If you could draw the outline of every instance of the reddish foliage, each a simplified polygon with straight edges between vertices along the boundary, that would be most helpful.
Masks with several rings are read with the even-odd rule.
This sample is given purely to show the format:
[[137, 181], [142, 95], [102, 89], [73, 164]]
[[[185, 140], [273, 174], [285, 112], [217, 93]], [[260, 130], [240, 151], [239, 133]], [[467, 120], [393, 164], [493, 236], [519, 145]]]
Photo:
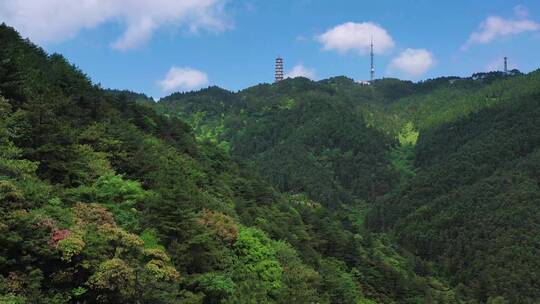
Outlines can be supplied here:
[[231, 244], [235, 242], [237, 238], [238, 230], [236, 223], [233, 218], [220, 212], [216, 212], [204, 209], [200, 215], [199, 219], [197, 221], [199, 224], [205, 226], [211, 230], [215, 234], [224, 241]]
[[70, 231], [67, 229], [60, 229], [58, 230], [54, 230], [51, 236], [50, 243], [51, 245], [55, 247], [57, 246], [59, 241], [60, 241], [67, 238], [70, 234]]

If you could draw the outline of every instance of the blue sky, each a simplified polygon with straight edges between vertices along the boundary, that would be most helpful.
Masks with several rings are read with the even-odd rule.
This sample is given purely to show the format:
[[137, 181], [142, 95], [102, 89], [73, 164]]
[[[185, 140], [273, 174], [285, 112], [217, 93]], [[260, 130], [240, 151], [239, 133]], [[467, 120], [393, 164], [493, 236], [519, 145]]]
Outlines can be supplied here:
[[319, 0], [151, 0], [0, 0], [0, 20], [14, 27], [50, 52], [61, 53], [104, 87], [134, 90], [159, 98], [171, 92], [189, 90], [214, 84], [235, 91], [263, 82], [272, 82], [274, 58], [279, 55], [283, 57], [288, 75], [303, 75], [316, 79], [343, 75], [359, 80], [369, 79], [369, 37], [374, 36], [376, 52], [376, 77], [394, 77], [416, 80], [449, 75], [466, 76], [472, 73], [502, 68], [502, 57], [508, 56], [510, 65], [526, 72], [540, 68], [540, 0], [457, 0], [451, 1], [417, 0], [378, 0], [374, 1], [346, 0], [325, 1]]

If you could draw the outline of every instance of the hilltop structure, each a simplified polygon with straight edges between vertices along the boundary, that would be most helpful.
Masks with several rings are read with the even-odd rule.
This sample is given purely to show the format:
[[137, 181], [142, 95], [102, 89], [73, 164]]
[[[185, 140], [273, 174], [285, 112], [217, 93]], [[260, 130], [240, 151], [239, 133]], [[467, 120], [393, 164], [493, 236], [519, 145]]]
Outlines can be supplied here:
[[281, 57], [277, 57], [275, 63], [275, 82], [278, 82], [283, 80], [284, 79], [283, 66], [283, 60]]
[[355, 82], [361, 85], [363, 85], [367, 86], [372, 84], [370, 83], [372, 82], [363, 80], [359, 80]]
[[371, 65], [370, 74], [370, 82], [373, 82], [375, 74], [374, 61], [374, 52], [373, 37], [371, 37], [370, 52]]
[[371, 85], [374, 80], [375, 76], [374, 59], [374, 49], [373, 38], [371, 38], [370, 49], [370, 79], [369, 81], [365, 80], [360, 80], [355, 82], [361, 85]]

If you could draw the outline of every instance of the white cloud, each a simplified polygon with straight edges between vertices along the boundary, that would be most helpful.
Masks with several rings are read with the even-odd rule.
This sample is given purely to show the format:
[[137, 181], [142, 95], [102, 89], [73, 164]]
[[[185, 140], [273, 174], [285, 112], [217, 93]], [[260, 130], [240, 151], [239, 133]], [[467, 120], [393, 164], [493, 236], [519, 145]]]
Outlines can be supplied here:
[[188, 67], [180, 68], [176, 67], [172, 67], [166, 75], [164, 79], [158, 81], [158, 84], [164, 92], [171, 92], [179, 89], [184, 90], [190, 90], [200, 88], [208, 84], [208, 76], [204, 72], [194, 69]]
[[361, 54], [365, 54], [369, 53], [371, 41], [373, 37], [374, 47], [374, 53], [381, 54], [394, 47], [394, 42], [392, 38], [385, 29], [371, 22], [358, 23], [348, 22], [335, 26], [324, 33], [316, 37], [319, 42], [323, 44], [323, 50], [335, 50], [341, 53], [345, 53], [349, 51], [356, 51]]
[[467, 42], [462, 47], [463, 51], [473, 44], [486, 44], [498, 38], [506, 36], [518, 34], [526, 32], [531, 32], [540, 30], [540, 24], [532, 20], [526, 19], [528, 15], [528, 10], [523, 6], [519, 5], [519, 6], [514, 7], [514, 13], [519, 19], [507, 19], [497, 16], [489, 16], [481, 23], [476, 31], [471, 34]]
[[419, 76], [427, 72], [431, 68], [435, 65], [435, 61], [433, 55], [428, 51], [424, 49], [406, 49], [398, 56], [391, 61], [390, 66], [390, 70], [397, 70], [410, 76]]
[[0, 21], [13, 26], [24, 35], [39, 43], [58, 42], [73, 38], [83, 29], [92, 29], [108, 22], [115, 22], [125, 27], [124, 33], [111, 45], [118, 49], [127, 49], [139, 46], [148, 41], [156, 30], [164, 26], [184, 26], [193, 31], [204, 29], [212, 31], [224, 31], [230, 27], [224, 12], [224, 4], [226, 0], [75, 0], [42, 0], [38, 1], [18, 0], [9, 0], [0, 2]]
[[298, 64], [293, 67], [293, 69], [286, 73], [285, 76], [286, 78], [305, 77], [310, 79], [314, 79], [315, 77], [315, 69], [311, 68], [308, 68], [301, 64]]

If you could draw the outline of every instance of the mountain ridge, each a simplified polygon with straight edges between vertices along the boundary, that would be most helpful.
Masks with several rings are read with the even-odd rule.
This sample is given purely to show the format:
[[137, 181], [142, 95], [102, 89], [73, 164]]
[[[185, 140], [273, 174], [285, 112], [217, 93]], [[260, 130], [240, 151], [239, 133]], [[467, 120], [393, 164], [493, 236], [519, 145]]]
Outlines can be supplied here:
[[[0, 303], [291, 303], [417, 303], [423, 301], [458, 302], [460, 298], [441, 277], [417, 274], [416, 267], [419, 263], [383, 233], [371, 233], [364, 230], [363, 219], [367, 210], [364, 205], [327, 207], [301, 193], [280, 193], [247, 165], [235, 162], [227, 151], [230, 146], [204, 138], [188, 124], [174, 115], [160, 115], [142, 95], [104, 89], [92, 83], [87, 76], [58, 54], [49, 55], [5, 25], [0, 25], [0, 208]], [[285, 111], [292, 104], [284, 103], [280, 107]]]
[[[241, 161], [247, 161], [269, 182], [282, 191], [302, 192], [331, 206], [368, 204], [366, 229], [376, 232], [384, 231], [394, 237], [399, 244], [434, 266], [433, 271], [448, 279], [459, 294], [465, 294], [483, 303], [534, 303], [538, 297], [536, 283], [531, 283], [519, 290], [512, 286], [536, 281], [532, 253], [540, 248], [537, 238], [528, 233], [540, 222], [538, 204], [538, 173], [535, 163], [537, 157], [540, 116], [537, 109], [540, 98], [540, 70], [525, 74], [514, 71], [509, 75], [500, 72], [477, 73], [467, 78], [441, 78], [416, 84], [392, 79], [378, 80], [371, 86], [363, 86], [343, 77], [315, 82], [304, 79], [290, 79], [271, 85], [256, 86], [235, 93], [240, 101], [227, 107], [219, 107], [219, 98], [207, 97], [204, 90], [187, 98], [168, 97], [156, 105], [160, 111], [185, 118], [203, 138], [229, 145], [232, 155]], [[370, 179], [351, 180], [356, 164], [377, 163], [373, 157], [381, 157], [382, 162], [374, 166], [386, 185], [383, 192], [367, 194], [366, 189], [357, 191], [349, 184], [339, 182], [340, 174], [346, 174], [344, 181], [352, 181], [352, 185], [365, 184], [376, 179], [375, 171], [364, 171], [361, 175]], [[376, 141], [389, 143], [378, 149], [367, 151], [351, 163], [346, 162], [356, 151], [343, 140], [354, 134], [349, 143], [366, 136], [372, 140], [370, 147], [377, 147]], [[317, 181], [299, 177], [297, 171], [303, 176], [317, 176], [318, 181], [326, 175], [329, 187], [308, 188]], [[332, 189], [346, 192], [343, 198], [321, 195], [318, 191], [333, 193]], [[243, 147], [259, 146], [271, 139], [261, 150], [242, 151]], [[297, 123], [310, 109], [316, 109], [305, 122]], [[511, 240], [517, 235], [522, 235], [522, 245]], [[281, 184], [283, 180], [292, 181], [294, 187]], [[517, 224], [515, 217], [522, 218], [527, 223]], [[503, 263], [513, 264], [511, 268], [502, 268]], [[348, 117], [356, 123], [348, 126]], [[511, 252], [521, 252], [510, 259]], [[482, 248], [479, 253], [470, 248]]]

